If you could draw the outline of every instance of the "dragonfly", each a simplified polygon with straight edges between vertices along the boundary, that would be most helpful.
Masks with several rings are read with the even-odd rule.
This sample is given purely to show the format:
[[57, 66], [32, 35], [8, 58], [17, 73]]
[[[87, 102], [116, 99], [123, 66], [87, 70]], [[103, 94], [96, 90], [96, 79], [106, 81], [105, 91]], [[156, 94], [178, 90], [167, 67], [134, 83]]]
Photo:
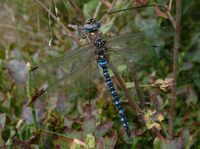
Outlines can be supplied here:
[[[36, 66], [33, 70], [42, 70], [46, 67], [50, 67], [56, 69], [59, 67], [68, 68], [61, 77], [57, 79], [55, 83], [42, 90], [41, 94], [45, 93], [50, 87], [65, 81], [69, 81], [72, 77], [88, 67], [89, 64], [95, 62], [102, 72], [110, 94], [113, 102], [118, 112], [119, 118], [128, 136], [130, 137], [131, 133], [127, 118], [125, 114], [124, 108], [122, 107], [120, 98], [117, 93], [116, 89], [114, 85], [108, 69], [111, 63], [116, 63], [120, 62], [120, 56], [124, 55], [128, 57], [135, 62], [142, 60], [142, 56], [146, 56], [151, 53], [150, 50], [153, 44], [152, 41], [147, 41], [146, 39], [145, 32], [138, 33], [134, 34], [126, 34], [118, 35], [106, 40], [100, 30], [101, 24], [100, 22], [90, 17], [83, 26], [79, 26], [82, 32], [88, 36], [89, 44], [68, 52], [62, 56]], [[147, 30], [152, 32], [152, 30]]]

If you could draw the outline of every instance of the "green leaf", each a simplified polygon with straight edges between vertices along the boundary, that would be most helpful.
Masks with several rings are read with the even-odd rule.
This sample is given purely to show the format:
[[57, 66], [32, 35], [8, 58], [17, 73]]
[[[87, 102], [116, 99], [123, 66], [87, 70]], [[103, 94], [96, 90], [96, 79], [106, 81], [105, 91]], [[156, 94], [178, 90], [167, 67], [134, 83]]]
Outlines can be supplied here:
[[112, 18], [111, 21], [110, 20], [107, 24], [103, 24], [100, 29], [103, 34], [106, 34], [113, 26], [113, 25], [115, 18]]
[[68, 12], [69, 10], [69, 12], [72, 11], [70, 5], [67, 0], [63, 0], [64, 5]]
[[156, 137], [153, 142], [154, 148], [155, 149], [160, 149], [161, 144], [160, 140]]
[[111, 69], [108, 69], [108, 74], [109, 72], [111, 78], [112, 76], [113, 78], [114, 74]]
[[184, 141], [185, 149], [190, 149], [191, 145], [192, 143], [193, 145], [194, 140], [192, 140], [193, 138], [190, 134], [189, 130], [187, 129], [186, 128], [183, 132], [182, 137]]
[[8, 62], [6, 66], [7, 70], [8, 70], [9, 74], [17, 83], [21, 84], [25, 84], [27, 82], [28, 76], [28, 69], [26, 63], [23, 61], [16, 60], [12, 60]]
[[84, 136], [85, 136], [91, 133], [94, 133], [96, 128], [95, 125], [96, 127], [96, 121], [95, 117], [92, 117], [87, 120], [85, 122], [83, 126], [83, 132]]
[[113, 122], [106, 122], [98, 126], [96, 132], [95, 130], [95, 134], [96, 138], [99, 138], [106, 134], [110, 129], [113, 125]]
[[154, 149], [177, 149], [179, 145], [180, 146], [181, 146], [180, 142], [177, 140], [170, 140], [162, 141], [157, 138], [155, 138], [154, 141]]
[[6, 120], [6, 115], [7, 114], [4, 113], [0, 114], [0, 125], [2, 129], [4, 128]]
[[126, 70], [127, 69], [127, 65], [122, 64], [118, 66], [117, 69], [119, 72], [122, 72]]
[[85, 142], [89, 148], [94, 148], [95, 146], [95, 139], [93, 135], [91, 134], [87, 134], [86, 137]]
[[200, 79], [198, 78], [193, 81], [193, 82], [200, 91]]
[[97, 0], [93, 0], [89, 2], [84, 5], [83, 9], [83, 13], [85, 17], [85, 18], [89, 18], [92, 16], [90, 15], [94, 13], [92, 12], [96, 9], [96, 5], [97, 6], [99, 1]]
[[5, 59], [5, 49], [4, 49], [0, 47], [0, 59]]
[[115, 144], [116, 144], [117, 140], [118, 137], [116, 133], [113, 133], [115, 134], [111, 137], [105, 137], [105, 147], [109, 149], [112, 148], [114, 148]]
[[190, 104], [196, 104], [198, 99], [197, 93], [195, 91], [190, 85], [188, 88], [188, 93], [187, 97], [188, 95], [187, 99], [187, 103]]
[[72, 140], [64, 137], [60, 137], [53, 141], [54, 143], [54, 145], [58, 146], [62, 149], [69, 148]]

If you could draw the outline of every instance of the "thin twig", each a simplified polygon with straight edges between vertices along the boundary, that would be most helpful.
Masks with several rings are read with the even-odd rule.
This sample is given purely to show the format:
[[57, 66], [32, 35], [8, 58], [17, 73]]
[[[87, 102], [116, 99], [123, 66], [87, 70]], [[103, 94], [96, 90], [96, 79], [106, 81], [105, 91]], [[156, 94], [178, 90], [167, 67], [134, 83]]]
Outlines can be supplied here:
[[145, 107], [144, 99], [142, 93], [139, 83], [137, 76], [137, 72], [134, 64], [133, 63], [131, 67], [133, 79], [135, 86], [136, 91], [139, 99], [140, 101], [140, 105], [142, 109]]
[[168, 9], [167, 8], [167, 12], [166, 10], [165, 12], [172, 24], [174, 28], [176, 27], [176, 23], [173, 17]]
[[140, 9], [148, 7], [159, 7], [164, 9], [168, 9], [164, 6], [159, 4], [151, 4], [147, 5], [143, 5], [134, 7], [124, 8], [126, 9], [114, 10], [116, 11], [112, 10], [114, 11], [110, 10], [108, 13], [107, 11], [107, 14], [111, 14], [120, 12], [130, 10], [136, 9]]
[[106, 4], [108, 5], [106, 5], [105, 1], [102, 1], [102, 3], [103, 3], [107, 6], [109, 6], [108, 10], [106, 12], [102, 18], [101, 18], [100, 22], [103, 22], [106, 17], [108, 14], [108, 12], [110, 12], [115, 4], [116, 2], [116, 0], [113, 0], [111, 5]]
[[79, 8], [74, 1], [70, 0], [68, 0], [68, 1], [72, 7], [75, 14], [78, 15], [78, 16], [82, 23], [84, 22], [84, 16], [82, 12], [82, 10], [81, 12]]
[[174, 28], [175, 26], [175, 22], [170, 12], [170, 9], [167, 7], [163, 5], [157, 4], [150, 4], [148, 5], [143, 5], [134, 7], [124, 8], [126, 9], [115, 10], [111, 10], [107, 11], [107, 14], [111, 14], [120, 12], [129, 10], [140, 9], [148, 7], [155, 7], [162, 8], [164, 12], [168, 17], [171, 22], [172, 22]]
[[95, 12], [93, 16], [93, 18], [96, 18], [100, 10], [102, 3], [100, 0], [96, 8]]
[[178, 53], [180, 46], [180, 36], [181, 20], [181, 0], [176, 0], [176, 26], [175, 31], [174, 42], [173, 59], [173, 76], [172, 93], [172, 98], [170, 100], [169, 118], [169, 135], [170, 139], [173, 138], [173, 129], [175, 113], [175, 109], [176, 101], [175, 103], [176, 97], [176, 85], [177, 77], [178, 61]]
[[79, 45], [80, 43], [80, 42], [78, 38], [72, 34], [70, 30], [68, 29], [67, 28], [64, 24], [60, 22], [54, 14], [42, 3], [38, 0], [33, 0], [38, 4], [44, 9], [46, 10], [44, 11], [47, 11], [52, 18], [67, 32], [67, 37], [71, 38], [77, 42]]
[[171, 10], [172, 4], [172, 0], [170, 0], [168, 9], [169, 9], [170, 12]]
[[157, 137], [158, 138], [162, 141], [166, 141], [166, 140], [162, 134], [161, 134], [160, 130], [159, 130], [156, 128], [152, 128], [151, 131], [155, 133]]

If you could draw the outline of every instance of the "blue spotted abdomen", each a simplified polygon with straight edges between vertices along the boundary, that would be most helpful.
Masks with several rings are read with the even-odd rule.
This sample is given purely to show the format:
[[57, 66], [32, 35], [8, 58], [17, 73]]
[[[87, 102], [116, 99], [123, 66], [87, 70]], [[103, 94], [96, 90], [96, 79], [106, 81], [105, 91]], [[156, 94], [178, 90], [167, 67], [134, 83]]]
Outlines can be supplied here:
[[120, 100], [117, 94], [111, 78], [108, 72], [107, 65], [107, 61], [103, 58], [99, 56], [98, 60], [97, 61], [99, 66], [102, 68], [104, 77], [105, 77], [107, 85], [108, 85], [109, 90], [112, 97], [112, 99], [118, 111], [120, 120], [121, 121], [123, 126], [125, 129], [128, 136], [131, 136], [130, 130], [128, 124], [125, 114], [123, 107], [121, 105]]

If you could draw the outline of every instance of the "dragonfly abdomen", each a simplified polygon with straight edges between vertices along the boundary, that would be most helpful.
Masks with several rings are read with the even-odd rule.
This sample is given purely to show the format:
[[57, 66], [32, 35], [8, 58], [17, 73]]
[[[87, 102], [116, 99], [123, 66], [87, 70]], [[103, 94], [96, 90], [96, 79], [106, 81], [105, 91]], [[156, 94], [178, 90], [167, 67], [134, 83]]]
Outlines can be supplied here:
[[97, 61], [99, 66], [102, 68], [104, 77], [105, 77], [107, 86], [108, 86], [110, 93], [112, 97], [113, 102], [115, 105], [118, 111], [120, 120], [122, 124], [125, 129], [128, 136], [131, 136], [131, 134], [128, 124], [127, 118], [126, 118], [124, 110], [122, 106], [121, 105], [120, 100], [117, 94], [111, 78], [108, 71], [107, 66], [106, 67], [107, 62], [103, 57], [99, 57]]

